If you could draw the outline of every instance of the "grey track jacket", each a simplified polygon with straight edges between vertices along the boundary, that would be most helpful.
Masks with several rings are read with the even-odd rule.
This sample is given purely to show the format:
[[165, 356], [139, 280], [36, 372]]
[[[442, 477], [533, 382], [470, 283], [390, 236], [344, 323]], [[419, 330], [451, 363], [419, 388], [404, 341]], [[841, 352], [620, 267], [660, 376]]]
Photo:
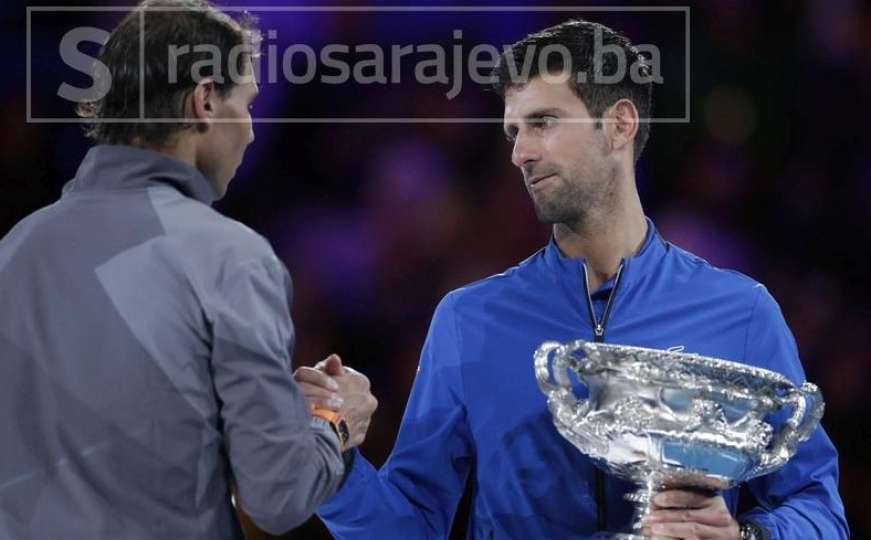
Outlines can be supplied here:
[[58, 202], [25, 218], [0, 243], [0, 540], [46, 540], [237, 539], [243, 537], [228, 496], [228, 476], [237, 481], [241, 505], [260, 527], [277, 534], [301, 523], [335, 490], [344, 472], [336, 438], [326, 423], [313, 421], [289, 368], [294, 336], [289, 311], [290, 278], [264, 238], [209, 208], [215, 195], [207, 180], [195, 169], [158, 153], [125, 146], [92, 147]]

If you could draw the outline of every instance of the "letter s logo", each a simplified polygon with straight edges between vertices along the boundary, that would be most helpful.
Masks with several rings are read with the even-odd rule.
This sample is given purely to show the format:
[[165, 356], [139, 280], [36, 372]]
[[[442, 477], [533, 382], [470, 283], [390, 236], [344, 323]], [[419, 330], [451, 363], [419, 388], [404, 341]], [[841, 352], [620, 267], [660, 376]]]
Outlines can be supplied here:
[[78, 50], [78, 44], [87, 41], [104, 45], [111, 34], [105, 30], [93, 27], [78, 27], [67, 32], [61, 40], [59, 51], [61, 58], [65, 64], [80, 72], [90, 76], [95, 80], [94, 84], [87, 88], [78, 88], [70, 85], [65, 82], [60, 85], [56, 95], [70, 101], [80, 103], [102, 99], [108, 92], [111, 87], [111, 74], [107, 66], [98, 60], [87, 55]]

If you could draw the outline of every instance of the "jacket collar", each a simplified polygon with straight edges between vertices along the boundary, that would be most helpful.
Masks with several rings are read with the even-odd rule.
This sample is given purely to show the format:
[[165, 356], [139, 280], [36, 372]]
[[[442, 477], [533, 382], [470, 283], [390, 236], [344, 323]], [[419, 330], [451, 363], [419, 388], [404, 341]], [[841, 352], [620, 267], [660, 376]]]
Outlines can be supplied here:
[[209, 205], [217, 199], [217, 194], [209, 181], [194, 167], [161, 153], [131, 146], [99, 145], [90, 149], [81, 163], [75, 176], [63, 189], [64, 195], [83, 191], [147, 188], [162, 184], [173, 186], [185, 195]]
[[[623, 267], [620, 288], [630, 285], [655, 270], [666, 253], [667, 245], [658, 232], [651, 218], [646, 218], [647, 224], [647, 232], [641, 247], [633, 256], [622, 258]], [[575, 295], [585, 290], [582, 265], [586, 264], [586, 260], [582, 258], [569, 258], [561, 252], [554, 238], [552, 236], [550, 241], [544, 250], [544, 262], [570, 295]], [[614, 285], [614, 276], [601, 286], [598, 291], [592, 291], [593, 294], [600, 294], [609, 291]]]

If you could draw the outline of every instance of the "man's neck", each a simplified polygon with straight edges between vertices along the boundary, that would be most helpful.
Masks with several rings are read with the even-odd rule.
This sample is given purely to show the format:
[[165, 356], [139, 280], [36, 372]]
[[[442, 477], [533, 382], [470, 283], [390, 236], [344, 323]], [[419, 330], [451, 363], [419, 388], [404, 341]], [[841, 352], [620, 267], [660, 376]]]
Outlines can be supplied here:
[[193, 167], [197, 167], [195, 148], [191, 140], [187, 137], [177, 135], [171, 138], [167, 143], [160, 145], [146, 144], [138, 140], [134, 140], [131, 145], [163, 154], [178, 161], [182, 162]]
[[562, 253], [569, 257], [586, 259], [589, 289], [591, 293], [596, 291], [602, 284], [616, 274], [622, 258], [633, 256], [641, 247], [647, 234], [647, 224], [642, 207], [633, 182], [624, 197], [618, 197], [614, 208], [605, 209], [589, 216], [586, 222], [573, 227], [563, 224], [554, 224], [554, 238]]

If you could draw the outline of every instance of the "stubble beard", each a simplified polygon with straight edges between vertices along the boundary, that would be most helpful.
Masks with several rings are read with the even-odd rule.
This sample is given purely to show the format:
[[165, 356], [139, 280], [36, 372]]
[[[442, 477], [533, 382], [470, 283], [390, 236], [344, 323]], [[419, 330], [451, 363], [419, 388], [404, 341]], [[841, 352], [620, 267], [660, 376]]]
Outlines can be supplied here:
[[609, 186], [606, 180], [589, 181], [581, 178], [577, 175], [560, 175], [558, 185], [552, 187], [549, 192], [538, 195], [532, 195], [535, 212], [540, 222], [549, 225], [564, 225], [578, 233], [582, 233], [590, 227], [591, 217], [597, 212], [603, 209], [606, 203]]

